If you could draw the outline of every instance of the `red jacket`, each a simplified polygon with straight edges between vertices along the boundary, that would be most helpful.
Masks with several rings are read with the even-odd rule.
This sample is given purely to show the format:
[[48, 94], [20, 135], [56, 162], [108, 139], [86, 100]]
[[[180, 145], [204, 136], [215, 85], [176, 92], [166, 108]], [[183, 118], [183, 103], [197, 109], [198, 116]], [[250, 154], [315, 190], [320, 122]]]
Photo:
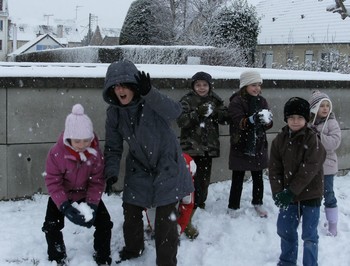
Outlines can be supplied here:
[[[193, 212], [194, 202], [194, 192], [192, 192], [192, 193], [184, 197], [180, 202], [178, 207], [179, 215], [177, 221], [180, 227], [181, 227], [180, 234], [184, 231], [191, 218], [192, 210]], [[196, 165], [194, 161], [191, 156], [186, 153], [182, 153], [186, 161], [186, 165], [190, 172], [193, 180], [196, 170]]]

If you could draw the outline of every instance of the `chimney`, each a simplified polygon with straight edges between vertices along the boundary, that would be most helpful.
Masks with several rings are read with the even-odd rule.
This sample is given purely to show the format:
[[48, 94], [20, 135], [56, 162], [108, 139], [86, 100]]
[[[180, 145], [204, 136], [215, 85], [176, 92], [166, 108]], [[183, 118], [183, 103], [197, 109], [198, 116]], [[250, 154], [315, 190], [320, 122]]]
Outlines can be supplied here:
[[57, 28], [57, 37], [59, 38], [63, 38], [63, 25], [58, 25]]
[[12, 52], [16, 50], [17, 50], [17, 27], [15, 23], [11, 25], [13, 25], [13, 48]]

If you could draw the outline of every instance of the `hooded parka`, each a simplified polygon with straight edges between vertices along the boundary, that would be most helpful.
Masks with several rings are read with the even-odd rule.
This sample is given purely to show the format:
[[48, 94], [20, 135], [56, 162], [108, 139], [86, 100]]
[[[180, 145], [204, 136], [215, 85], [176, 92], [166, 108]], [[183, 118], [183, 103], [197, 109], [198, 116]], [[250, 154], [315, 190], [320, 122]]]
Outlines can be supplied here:
[[138, 71], [134, 64], [128, 61], [113, 62], [107, 71], [103, 95], [104, 100], [109, 104], [105, 128], [106, 132], [105, 155], [105, 178], [115, 177], [119, 175], [121, 161], [123, 150], [123, 142], [128, 143], [129, 149], [126, 156], [125, 176], [123, 194], [123, 201], [134, 205], [148, 208], [167, 205], [178, 201], [194, 190], [190, 174], [186, 166], [178, 140], [171, 126], [171, 121], [175, 120], [182, 113], [181, 104], [160, 93], [157, 89], [152, 87], [148, 94], [142, 97], [136, 92], [133, 101], [127, 105], [121, 105], [114, 93], [113, 85], [126, 83], [131, 84], [137, 89], [137, 83], [135, 76]]

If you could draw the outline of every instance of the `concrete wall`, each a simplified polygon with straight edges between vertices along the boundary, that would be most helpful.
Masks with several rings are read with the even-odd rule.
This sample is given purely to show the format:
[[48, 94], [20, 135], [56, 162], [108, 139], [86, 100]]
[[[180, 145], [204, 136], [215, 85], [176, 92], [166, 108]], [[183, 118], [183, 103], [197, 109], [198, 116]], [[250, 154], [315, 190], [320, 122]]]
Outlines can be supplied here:
[[[63, 128], [66, 116], [71, 110], [73, 104], [80, 103], [85, 107], [85, 111], [93, 121], [95, 130], [101, 140], [101, 146], [104, 146], [104, 126], [106, 105], [103, 101], [101, 94], [104, 80], [100, 78], [9, 78], [4, 77], [0, 81], [0, 199], [9, 199], [30, 196], [37, 192], [47, 192], [44, 183], [45, 161], [48, 150], [54, 144]], [[346, 170], [350, 168], [350, 136], [349, 132], [350, 118], [350, 105], [349, 82], [313, 81], [280, 81], [264, 80], [263, 95], [267, 98], [274, 115], [274, 126], [269, 132], [268, 138], [270, 142], [280, 128], [284, 125], [283, 118], [283, 107], [286, 100], [292, 96], [299, 96], [308, 98], [313, 88], [319, 88], [330, 95], [333, 101], [334, 110], [341, 125], [343, 137], [342, 144], [338, 152], [340, 169]], [[229, 140], [228, 126], [221, 126], [221, 157], [214, 160], [212, 182], [230, 179], [231, 174], [228, 168]], [[177, 100], [187, 92], [187, 88], [190, 82], [184, 79], [155, 79], [152, 83], [162, 91]], [[238, 80], [214, 80], [214, 86], [216, 91], [227, 103], [233, 89], [238, 87]], [[122, 171], [116, 189], [120, 190], [122, 186], [124, 167]], [[175, 129], [179, 134], [179, 130], [174, 122]]]

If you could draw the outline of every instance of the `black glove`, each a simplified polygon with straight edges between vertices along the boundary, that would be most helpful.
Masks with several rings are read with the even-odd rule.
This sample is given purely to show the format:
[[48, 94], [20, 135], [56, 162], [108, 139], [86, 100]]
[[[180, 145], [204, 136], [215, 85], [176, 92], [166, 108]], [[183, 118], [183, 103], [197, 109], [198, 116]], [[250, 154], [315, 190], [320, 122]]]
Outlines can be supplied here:
[[93, 210], [92, 214], [93, 216], [91, 220], [87, 222], [86, 223], [86, 227], [88, 227], [88, 228], [92, 227], [96, 218], [96, 214], [98, 206], [94, 204], [91, 203], [87, 203], [89, 207]]
[[72, 222], [75, 224], [82, 226], [86, 226], [85, 218], [79, 211], [79, 210], [72, 206], [70, 202], [69, 201], [65, 201], [60, 207], [61, 212]]
[[118, 178], [119, 177], [114, 176], [112, 177], [107, 178], [106, 183], [105, 193], [107, 193], [107, 195], [111, 195], [113, 192], [113, 184], [117, 182]]
[[288, 188], [278, 193], [274, 196], [274, 201], [276, 206], [283, 209], [287, 209], [290, 203], [292, 202], [294, 195], [289, 188]]
[[137, 75], [134, 75], [136, 80], [138, 84], [138, 92], [143, 96], [147, 95], [151, 89], [151, 82], [149, 73], [146, 74], [144, 71], [140, 72], [139, 70]]
[[203, 105], [199, 105], [196, 109], [197, 112], [199, 116], [207, 116], [209, 108], [210, 107], [206, 104], [201, 104]]

